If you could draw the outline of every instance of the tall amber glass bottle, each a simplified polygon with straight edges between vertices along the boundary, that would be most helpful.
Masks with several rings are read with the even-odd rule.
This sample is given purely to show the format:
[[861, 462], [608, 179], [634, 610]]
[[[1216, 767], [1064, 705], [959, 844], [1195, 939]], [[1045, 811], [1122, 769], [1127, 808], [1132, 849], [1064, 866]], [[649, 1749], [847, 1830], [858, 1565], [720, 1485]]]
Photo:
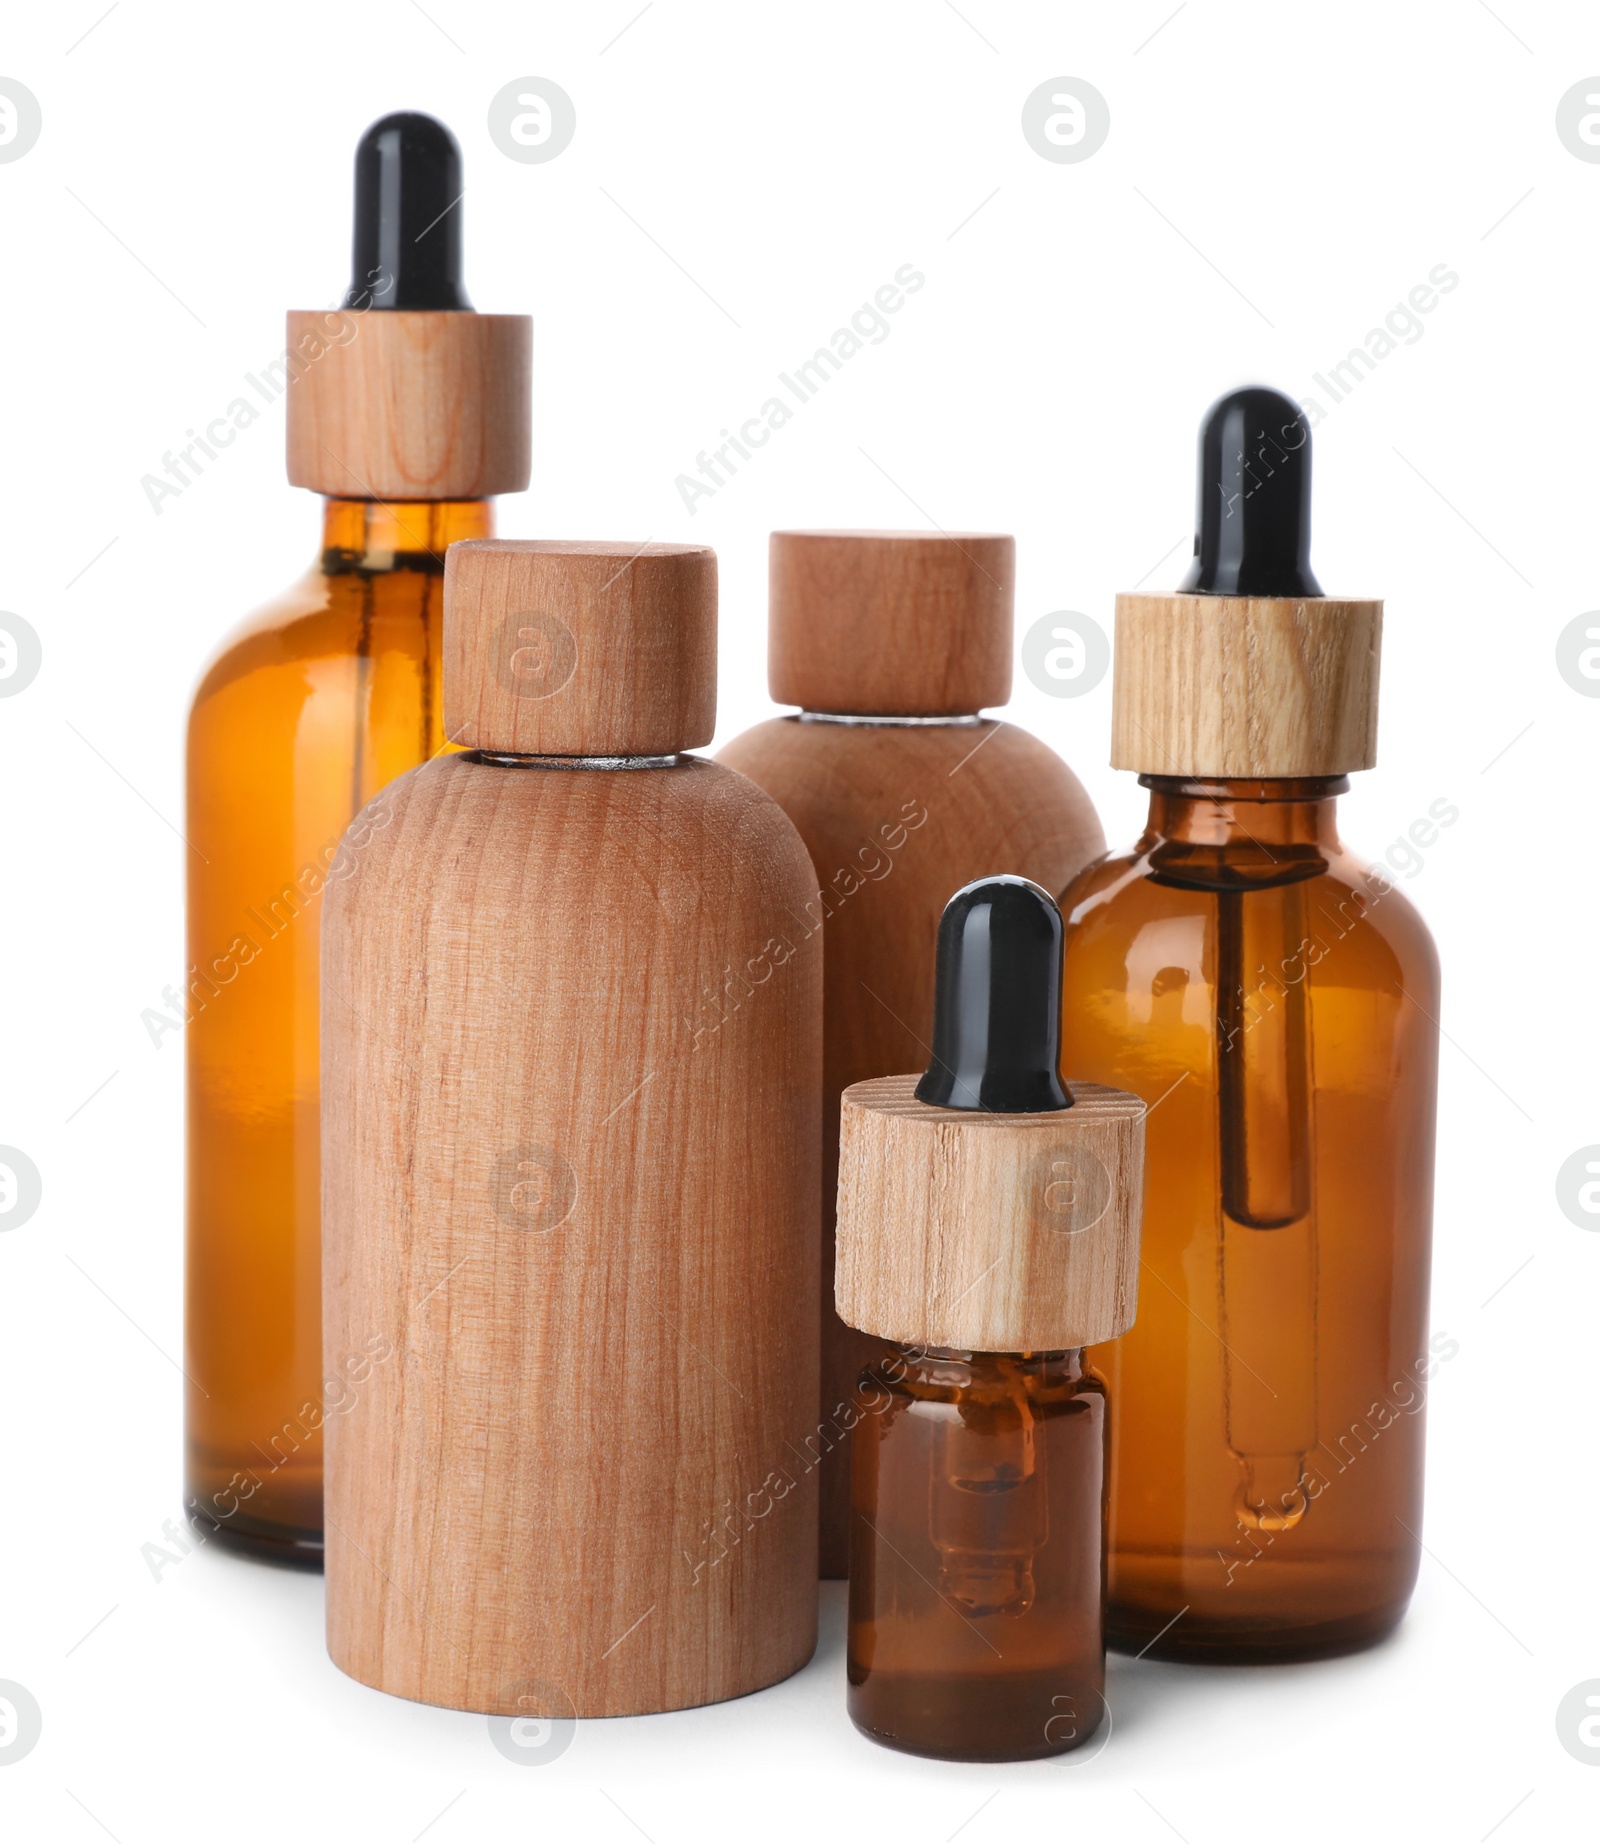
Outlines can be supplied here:
[[1141, 1314], [1130, 1334], [1091, 1354], [1117, 1401], [1112, 1463], [1109, 1641], [1153, 1656], [1226, 1662], [1319, 1657], [1374, 1643], [1403, 1617], [1419, 1563], [1424, 1389], [1434, 1363], [1426, 1337], [1440, 972], [1429, 934], [1405, 896], [1340, 842], [1334, 812], [1347, 772], [1374, 764], [1380, 604], [1325, 599], [1309, 569], [1309, 432], [1295, 405], [1267, 390], [1245, 390], [1214, 405], [1202, 432], [1198, 559], [1183, 594], [1118, 598], [1113, 759], [1151, 790], [1149, 824], [1136, 846], [1087, 870], [1065, 891], [1064, 1053], [1086, 1076], [1131, 1088], [1150, 1104]]
[[322, 1424], [356, 1384], [324, 1385], [320, 1343], [318, 958], [323, 887], [358, 866], [361, 843], [386, 817], [377, 805], [340, 850], [341, 835], [384, 785], [444, 747], [439, 664], [444, 551], [452, 541], [491, 536], [490, 495], [527, 486], [530, 325], [524, 317], [473, 314], [460, 285], [460, 154], [446, 128], [424, 116], [394, 115], [373, 124], [357, 149], [354, 282], [338, 313], [290, 315], [286, 365], [290, 481], [325, 495], [322, 553], [297, 587], [243, 624], [205, 674], [193, 704], [188, 737], [188, 965], [187, 1495], [191, 1514], [221, 1541], [261, 1555], [316, 1565], [322, 1553]]

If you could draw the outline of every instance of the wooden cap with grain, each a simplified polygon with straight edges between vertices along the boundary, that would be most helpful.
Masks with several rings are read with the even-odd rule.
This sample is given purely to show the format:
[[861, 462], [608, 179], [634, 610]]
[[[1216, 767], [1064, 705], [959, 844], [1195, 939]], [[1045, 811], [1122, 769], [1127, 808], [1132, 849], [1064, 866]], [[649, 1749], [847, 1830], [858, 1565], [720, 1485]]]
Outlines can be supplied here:
[[820, 531], [777, 531], [771, 535], [769, 557], [769, 690], [774, 701], [814, 711], [848, 715], [944, 716], [968, 714], [1007, 703], [1011, 690], [1015, 539], [1003, 534]]
[[1120, 1336], [1133, 1322], [1136, 1310], [1146, 1107], [1138, 1097], [1109, 1087], [1068, 1081], [1072, 1107], [1029, 1115], [933, 1107], [914, 1098], [919, 1077], [906, 1075], [855, 1083], [842, 1095], [835, 1304], [842, 1319], [860, 1330], [901, 1343], [990, 1352], [1070, 1349]]
[[1117, 597], [1111, 765], [1149, 775], [1191, 778], [1286, 778], [1336, 776], [1375, 765], [1382, 601], [1323, 598], [1174, 593], [1121, 595]]
[[287, 462], [289, 482], [331, 497], [391, 500], [468, 500], [526, 489], [531, 471], [531, 318], [452, 311], [343, 308], [326, 312], [291, 311], [288, 316]]
[[445, 733], [452, 743], [493, 753], [561, 756], [664, 755], [707, 744], [713, 735], [716, 706], [717, 565], [713, 549], [691, 545], [472, 540], [450, 545], [445, 560], [443, 691]]

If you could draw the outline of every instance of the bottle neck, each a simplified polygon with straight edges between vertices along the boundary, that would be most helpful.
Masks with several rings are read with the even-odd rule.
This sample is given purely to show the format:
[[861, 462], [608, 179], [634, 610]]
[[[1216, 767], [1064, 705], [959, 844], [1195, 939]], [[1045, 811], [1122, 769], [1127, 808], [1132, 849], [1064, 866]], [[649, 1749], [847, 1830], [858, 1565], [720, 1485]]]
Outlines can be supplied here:
[[1209, 848], [1337, 847], [1336, 798], [1350, 786], [1346, 776], [1287, 779], [1187, 779], [1144, 774], [1139, 782], [1151, 792], [1146, 839]]
[[391, 501], [331, 498], [324, 501], [322, 567], [327, 574], [409, 571], [442, 574], [446, 547], [459, 540], [493, 537], [493, 504], [487, 499], [463, 501]]
[[984, 721], [980, 713], [928, 716], [918, 716], [883, 714], [843, 714], [801, 709], [798, 714], [799, 722], [855, 726], [902, 727], [908, 728], [947, 727], [976, 727]]
[[1141, 782], [1152, 793], [1147, 828], [1137, 847], [1157, 880], [1178, 887], [1222, 893], [1277, 888], [1322, 874], [1339, 848], [1334, 801], [1349, 785], [1344, 776], [1294, 779], [1189, 779], [1141, 775]]
[[989, 1353], [935, 1346], [895, 1344], [880, 1366], [888, 1378], [898, 1377], [917, 1384], [966, 1386], [981, 1380], [1048, 1372], [1052, 1377], [1079, 1380], [1085, 1372], [1083, 1347], [1044, 1352], [1010, 1353]]
[[613, 772], [678, 768], [694, 761], [693, 757], [683, 752], [643, 755], [551, 755], [521, 754], [489, 750], [472, 750], [464, 759], [491, 767], [525, 770], [593, 770]]

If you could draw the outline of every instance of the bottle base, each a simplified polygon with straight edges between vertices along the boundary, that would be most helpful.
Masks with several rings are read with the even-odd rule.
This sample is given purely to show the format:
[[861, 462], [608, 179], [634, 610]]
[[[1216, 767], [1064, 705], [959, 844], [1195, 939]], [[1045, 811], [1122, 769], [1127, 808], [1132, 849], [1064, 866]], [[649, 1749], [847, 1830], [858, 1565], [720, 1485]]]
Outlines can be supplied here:
[[879, 1730], [852, 1716], [852, 1722], [858, 1733], [878, 1745], [921, 1758], [971, 1764], [998, 1764], [1050, 1758], [1069, 1752], [1088, 1738], [1087, 1734], [1066, 1744], [1042, 1745], [1024, 1749], [977, 1746], [973, 1747], [940, 1746], [903, 1735]]
[[283, 1567], [319, 1572], [323, 1569], [324, 1545], [322, 1531], [275, 1525], [236, 1514], [223, 1523], [215, 1522], [200, 1512], [191, 1510], [190, 1521], [205, 1540], [227, 1553]]
[[1084, 1745], [1100, 1729], [1106, 1702], [1099, 1687], [1069, 1672], [1030, 1672], [1008, 1680], [991, 1674], [873, 1672], [850, 1686], [846, 1705], [853, 1725], [864, 1737], [884, 1747], [926, 1758], [965, 1763], [1003, 1763], [1052, 1758]]
[[1169, 1662], [1220, 1665], [1251, 1665], [1301, 1663], [1334, 1658], [1369, 1649], [1392, 1635], [1407, 1611], [1405, 1604], [1332, 1620], [1298, 1622], [1291, 1619], [1260, 1623], [1222, 1622], [1168, 1611], [1112, 1606], [1108, 1608], [1106, 1643], [1114, 1651]]

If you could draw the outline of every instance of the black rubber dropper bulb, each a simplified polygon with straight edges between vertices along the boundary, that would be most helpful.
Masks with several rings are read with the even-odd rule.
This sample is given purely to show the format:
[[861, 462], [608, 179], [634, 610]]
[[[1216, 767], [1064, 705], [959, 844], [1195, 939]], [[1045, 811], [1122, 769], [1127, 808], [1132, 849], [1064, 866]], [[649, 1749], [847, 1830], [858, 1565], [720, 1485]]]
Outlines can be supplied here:
[[1180, 588], [1189, 593], [1290, 598], [1323, 594], [1310, 567], [1311, 437], [1305, 415], [1294, 401], [1266, 387], [1252, 385], [1223, 396], [1207, 412], [1200, 430], [1197, 523], [1193, 566]]
[[440, 121], [422, 113], [398, 112], [377, 120], [364, 133], [356, 150], [352, 282], [343, 306], [349, 309], [472, 311], [462, 283], [462, 198], [464, 187], [461, 153], [454, 136]]
[[932, 1059], [915, 1092], [919, 1101], [950, 1109], [1004, 1113], [1058, 1111], [1073, 1105], [1059, 1074], [1063, 924], [1057, 904], [1043, 888], [1026, 879], [1008, 875], [978, 880], [959, 890], [944, 907], [938, 931]]

